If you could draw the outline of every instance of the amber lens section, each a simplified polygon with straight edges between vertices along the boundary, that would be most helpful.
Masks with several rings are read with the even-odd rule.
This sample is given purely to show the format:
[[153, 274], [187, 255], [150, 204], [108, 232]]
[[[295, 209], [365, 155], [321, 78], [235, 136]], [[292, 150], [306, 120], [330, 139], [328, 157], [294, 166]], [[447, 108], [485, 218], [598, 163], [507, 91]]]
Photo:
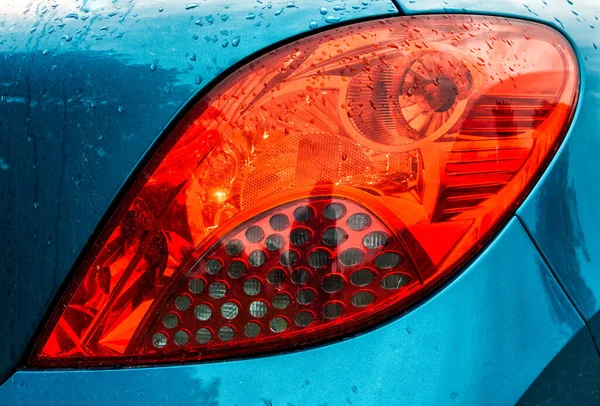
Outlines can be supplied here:
[[573, 51], [565, 38], [549, 27], [529, 22], [481, 16], [449, 15], [388, 19], [356, 24], [312, 36], [277, 49], [244, 66], [207, 94], [168, 136], [131, 189], [88, 254], [38, 342], [30, 363], [48, 366], [109, 365], [227, 357], [295, 347], [345, 335], [397, 313], [426, 294], [473, 256], [515, 209], [551, 157], [567, 129], [576, 102], [579, 76]]

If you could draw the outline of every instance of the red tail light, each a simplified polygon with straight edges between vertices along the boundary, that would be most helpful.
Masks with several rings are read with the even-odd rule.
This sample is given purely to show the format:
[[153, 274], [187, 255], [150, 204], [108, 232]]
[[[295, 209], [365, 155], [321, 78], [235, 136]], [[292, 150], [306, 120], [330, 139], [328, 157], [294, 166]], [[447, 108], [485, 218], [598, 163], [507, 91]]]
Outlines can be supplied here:
[[435, 16], [392, 19], [356, 24], [307, 38], [275, 50], [238, 70], [202, 99], [163, 143], [110, 220], [46, 327], [29, 362], [36, 365], [74, 366], [216, 358], [290, 348], [347, 334], [398, 312], [427, 293], [472, 256], [511, 213], [557, 147], [573, 112], [579, 80], [574, 53], [565, 39], [554, 30], [538, 24], [498, 18], [463, 16]]

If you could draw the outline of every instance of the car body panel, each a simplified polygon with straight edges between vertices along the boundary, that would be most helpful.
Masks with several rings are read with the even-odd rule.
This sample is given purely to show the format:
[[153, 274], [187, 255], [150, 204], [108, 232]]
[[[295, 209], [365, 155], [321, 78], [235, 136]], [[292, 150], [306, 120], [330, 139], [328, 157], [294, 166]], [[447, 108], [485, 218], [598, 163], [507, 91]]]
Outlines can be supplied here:
[[[372, 330], [348, 339], [293, 353], [249, 359], [177, 366], [110, 370], [50, 371], [18, 371], [0, 389], [0, 396], [6, 404], [49, 402], [58, 399], [65, 405], [78, 405], [84, 397], [90, 405], [118, 404], [190, 404], [192, 400], [202, 405], [401, 404], [447, 404], [455, 401], [459, 404], [515, 404], [548, 364], [580, 334], [575, 351], [581, 366], [590, 362], [594, 370], [598, 370], [599, 360], [583, 323], [518, 221], [514, 218], [489, 247], [461, 274], [435, 295], [403, 316]], [[590, 379], [589, 372], [575, 374], [575, 386]]]
[[524, 3], [516, 0], [497, 0], [489, 1], [467, 0], [400, 0], [400, 5], [406, 14], [417, 14], [425, 12], [498, 13], [541, 21], [563, 31], [572, 42], [580, 60], [582, 83], [578, 107], [568, 134], [555, 159], [517, 213], [583, 317], [589, 325], [596, 342], [600, 341], [600, 218], [598, 214], [598, 202], [600, 198], [600, 183], [595, 175], [600, 173], [600, 162], [596, 155], [600, 148], [600, 134], [598, 123], [598, 114], [600, 108], [600, 8], [595, 0], [575, 1], [540, 1]]
[[[546, 22], [564, 31], [573, 42], [581, 60], [583, 82], [579, 108], [566, 141], [547, 172], [517, 214], [479, 256], [457, 276], [423, 302], [386, 323], [352, 337], [292, 353], [208, 363], [101, 370], [17, 370], [0, 388], [2, 404], [58, 403], [63, 404], [275, 404], [511, 404], [565, 403], [559, 399], [580, 404], [597, 402], [600, 359], [579, 313], [594, 327], [600, 285], [593, 270], [599, 238], [592, 206], [598, 187], [581, 176], [597, 165], [590, 156], [596, 144], [599, 85], [596, 23], [599, 9], [591, 0], [570, 3], [553, 0], [527, 5], [514, 1], [399, 0], [404, 14], [466, 12], [509, 15]], [[0, 379], [8, 377], [51, 303], [52, 299], [113, 199], [145, 153], [189, 101], [234, 64], [257, 51], [298, 34], [309, 34], [313, 20], [320, 28], [333, 22], [396, 14], [392, 1], [259, 1], [103, 0], [61, 0], [58, 7], [42, 7], [44, 0], [0, 14], [0, 186], [3, 229], [0, 254], [7, 264], [0, 274], [0, 334], [5, 344], [0, 351]]]
[[62, 0], [58, 2], [6, 0], [0, 8], [0, 182], [2, 229], [0, 256], [3, 262], [0, 278], [0, 335], [4, 340], [0, 352], [0, 383], [20, 358], [69, 271], [116, 194], [149, 148], [183, 107], [215, 78], [244, 58], [285, 39], [339, 22], [398, 13], [391, 0], [358, 1], [341, 8], [331, 5], [326, 14], [321, 13], [322, 1], [311, 0], [293, 3], [288, 0], [261, 2], [208, 0], [197, 3], [186, 0], [88, 0], [84, 1]]

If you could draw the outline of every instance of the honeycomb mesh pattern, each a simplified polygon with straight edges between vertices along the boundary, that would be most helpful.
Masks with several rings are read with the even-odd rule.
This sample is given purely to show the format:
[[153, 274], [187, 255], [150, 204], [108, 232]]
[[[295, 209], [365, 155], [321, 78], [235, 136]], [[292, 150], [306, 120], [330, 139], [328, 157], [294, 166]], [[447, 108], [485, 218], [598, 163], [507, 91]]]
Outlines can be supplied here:
[[281, 141], [272, 144], [255, 158], [251, 167], [238, 178], [242, 181], [240, 204], [242, 209], [251, 207], [267, 197], [279, 195], [288, 191], [321, 184], [354, 184], [366, 182], [372, 178], [374, 172], [371, 161], [362, 148], [350, 140], [331, 133], [299, 133], [286, 136]]

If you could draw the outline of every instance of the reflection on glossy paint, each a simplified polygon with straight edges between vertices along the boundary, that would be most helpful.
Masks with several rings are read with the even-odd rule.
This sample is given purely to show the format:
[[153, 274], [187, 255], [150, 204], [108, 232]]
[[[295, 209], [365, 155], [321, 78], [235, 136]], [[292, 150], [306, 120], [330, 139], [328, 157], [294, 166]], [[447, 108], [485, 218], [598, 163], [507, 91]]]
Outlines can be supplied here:
[[[570, 294], [577, 298], [577, 306], [585, 314], [593, 314], [597, 306], [597, 300], [591, 287], [587, 285], [582, 270], [582, 263], [590, 262], [590, 253], [586, 245], [586, 239], [582, 229], [577, 197], [569, 171], [568, 161], [571, 156], [569, 149], [567, 148], [547, 176], [546, 180], [552, 187], [541, 188], [536, 198], [544, 204], [537, 207], [533, 238], [542, 243], [542, 249], [552, 265], [561, 267], [556, 270], [562, 283]], [[556, 215], [548, 215], [547, 204]]]
[[[136, 403], [186, 405], [196, 400], [204, 405], [214, 401], [221, 405], [271, 405], [353, 404], [357, 405], [390, 404], [444, 405], [449, 404], [480, 405], [484, 399], [495, 405], [514, 404], [548, 364], [583, 327], [583, 323], [553, 279], [520, 225], [513, 221], [468, 269], [429, 300], [397, 319], [351, 338], [298, 352], [239, 360], [179, 366], [109, 370], [19, 371], [0, 390], [5, 405], [48, 403], [59, 399], [61, 404], [78, 406], [83, 398], [93, 395], [90, 405], [128, 404], [134, 395]], [[580, 341], [576, 353], [582, 363], [595, 354], [588, 341]], [[553, 299], [561, 313], [548, 304]], [[571, 377], [568, 370], [560, 375]]]
[[[5, 310], [0, 317], [0, 335], [7, 338], [0, 352], [0, 381], [19, 358], [54, 294], [115, 194], [144, 153], [182, 106], [201, 89], [237, 61], [277, 41], [309, 30], [312, 19], [327, 25], [319, 11], [324, 2], [313, 0], [298, 2], [295, 7], [287, 7], [289, 1], [275, 0], [269, 2], [208, 0], [195, 9], [186, 10], [187, 0], [57, 0], [6, 0], [0, 7], [0, 154], [0, 184], [3, 239], [0, 250], [5, 265], [0, 275], [0, 306]], [[357, 0], [348, 2], [348, 7], [336, 13], [347, 21], [357, 18], [396, 13], [390, 0], [369, 1], [366, 6]], [[230, 42], [227, 48], [220, 46], [224, 38]]]
[[493, 0], [484, 2], [476, 0], [399, 0], [400, 6], [409, 14], [424, 12], [471, 12], [516, 15], [546, 23], [565, 31], [576, 46], [582, 68], [583, 85], [580, 96], [580, 104], [562, 148], [536, 187], [519, 210], [518, 214], [548, 260], [584, 318], [590, 323], [590, 328], [597, 342], [600, 338], [600, 325], [597, 321], [600, 316], [600, 220], [597, 203], [600, 199], [600, 185], [595, 174], [600, 173], [600, 161], [596, 158], [600, 147], [600, 138], [598, 134], [598, 112], [600, 108], [600, 32], [600, 9], [596, 0], [571, 1], [567, 0], [548, 0], [536, 2], [524, 2], [517, 0]]

